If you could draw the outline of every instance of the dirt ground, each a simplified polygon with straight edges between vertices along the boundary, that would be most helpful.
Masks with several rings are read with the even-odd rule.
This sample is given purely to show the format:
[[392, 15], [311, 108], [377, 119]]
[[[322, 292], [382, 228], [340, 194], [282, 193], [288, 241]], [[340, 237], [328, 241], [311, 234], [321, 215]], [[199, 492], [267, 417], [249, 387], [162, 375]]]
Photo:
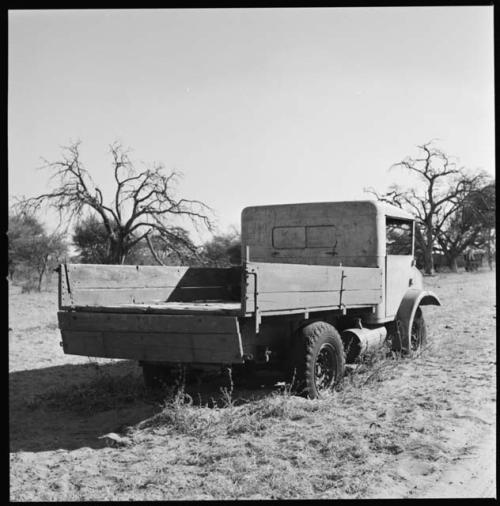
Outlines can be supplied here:
[[425, 279], [425, 284], [439, 295], [443, 307], [424, 307], [430, 345], [417, 358], [383, 360], [346, 377], [342, 389], [326, 399], [310, 401], [290, 395], [262, 379], [266, 387], [222, 393], [219, 382], [188, 386], [193, 404], [180, 398], [166, 403], [147, 394], [142, 387], [140, 371], [136, 363], [63, 355], [57, 323], [57, 292], [22, 294], [19, 287], [10, 287], [9, 328], [10, 499], [14, 501], [202, 499], [496, 497], [495, 467], [496, 457], [496, 318], [495, 273], [485, 270], [474, 273], [442, 274]]

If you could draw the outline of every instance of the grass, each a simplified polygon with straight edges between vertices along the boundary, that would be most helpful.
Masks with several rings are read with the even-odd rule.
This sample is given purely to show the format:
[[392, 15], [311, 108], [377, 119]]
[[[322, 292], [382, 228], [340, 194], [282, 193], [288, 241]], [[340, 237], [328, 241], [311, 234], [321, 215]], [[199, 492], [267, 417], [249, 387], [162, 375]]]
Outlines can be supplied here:
[[[131, 443], [140, 445], [144, 438], [169, 435], [192, 437], [201, 442], [218, 437], [227, 438], [247, 437], [264, 439], [274, 432], [276, 425], [314, 425], [317, 421], [339, 413], [353, 399], [360, 395], [367, 384], [384, 381], [398, 365], [399, 359], [378, 351], [363, 356], [354, 366], [335, 392], [316, 400], [310, 400], [292, 395], [292, 384], [283, 384], [265, 397], [255, 400], [238, 397], [229, 371], [229, 386], [220, 387], [218, 396], [212, 397], [209, 402], [194, 402], [193, 395], [187, 392], [185, 383], [181, 382], [177, 387], [165, 386], [162, 391], [152, 395], [144, 387], [140, 376], [132, 374], [114, 376], [107, 373], [98, 364], [91, 362], [87, 365], [93, 375], [92, 380], [69, 387], [62, 387], [37, 395], [27, 401], [28, 408], [61, 411], [67, 410], [87, 416], [140, 402], [152, 402], [158, 404], [159, 410], [156, 414], [132, 427], [125, 427], [124, 431], [131, 437]], [[320, 457], [358, 459], [363, 457], [363, 444], [352, 439], [352, 429], [337, 432], [334, 439], [330, 438], [328, 445], [319, 446]], [[216, 452], [218, 460], [224, 458], [221, 453]], [[204, 458], [196, 457], [199, 462], [205, 462]], [[372, 448], [378, 452], [383, 446], [377, 447]], [[340, 426], [338, 420], [334, 424]]]
[[346, 368], [345, 378], [331, 394], [324, 394], [322, 399], [309, 400], [293, 395], [293, 384], [281, 383], [270, 395], [255, 401], [235, 396], [235, 390], [231, 369], [227, 371], [229, 386], [219, 386], [219, 395], [210, 398], [209, 402], [201, 403], [201, 396], [195, 404], [192, 394], [186, 391], [185, 377], [181, 377], [175, 385], [163, 385], [162, 390], [153, 393], [147, 391], [140, 376], [132, 373], [117, 376], [109, 374], [98, 363], [90, 361], [86, 366], [93, 372], [90, 380], [69, 387], [61, 386], [26, 399], [28, 409], [41, 409], [59, 411], [69, 410], [73, 412], [88, 415], [117, 408], [140, 401], [156, 403], [160, 409], [153, 417], [142, 422], [137, 426], [138, 430], [165, 428], [172, 433], [205, 437], [215, 430], [230, 436], [243, 433], [260, 434], [265, 429], [267, 420], [301, 420], [310, 418], [311, 414], [329, 410], [336, 401], [353, 395], [353, 391], [362, 389], [371, 383], [383, 381], [392, 375], [401, 357], [382, 348], [363, 355], [354, 364]]

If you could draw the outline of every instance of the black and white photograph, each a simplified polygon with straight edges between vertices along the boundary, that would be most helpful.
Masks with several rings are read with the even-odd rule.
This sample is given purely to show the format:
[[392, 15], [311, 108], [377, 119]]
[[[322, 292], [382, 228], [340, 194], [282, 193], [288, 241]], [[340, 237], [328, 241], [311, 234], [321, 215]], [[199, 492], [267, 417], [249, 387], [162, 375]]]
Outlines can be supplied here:
[[496, 467], [496, 244], [494, 7], [485, 5], [404, 6], [8, 9], [7, 24], [8, 267], [9, 499], [13, 502], [62, 502], [497, 498]]

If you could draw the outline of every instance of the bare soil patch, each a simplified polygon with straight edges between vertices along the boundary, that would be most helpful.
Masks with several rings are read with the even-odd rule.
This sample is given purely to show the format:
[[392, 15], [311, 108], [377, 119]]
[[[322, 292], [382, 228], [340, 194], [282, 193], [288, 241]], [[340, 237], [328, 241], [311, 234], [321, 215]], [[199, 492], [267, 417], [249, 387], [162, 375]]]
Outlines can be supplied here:
[[201, 385], [188, 385], [187, 396], [153, 398], [143, 390], [140, 368], [133, 362], [91, 359], [63, 354], [56, 318], [57, 298], [55, 291], [23, 295], [16, 286], [10, 289], [9, 318], [10, 497], [13, 501], [218, 499], [283, 498], [491, 497], [495, 494], [494, 471], [495, 467], [496, 373], [496, 319], [495, 276], [493, 272], [442, 274], [424, 281], [442, 299], [443, 307], [424, 307], [430, 346], [414, 359], [376, 361], [371, 366], [346, 376], [341, 390], [322, 400], [310, 401], [292, 396], [273, 385], [272, 378], [262, 379], [263, 388], [227, 391], [228, 384], [219, 378]]

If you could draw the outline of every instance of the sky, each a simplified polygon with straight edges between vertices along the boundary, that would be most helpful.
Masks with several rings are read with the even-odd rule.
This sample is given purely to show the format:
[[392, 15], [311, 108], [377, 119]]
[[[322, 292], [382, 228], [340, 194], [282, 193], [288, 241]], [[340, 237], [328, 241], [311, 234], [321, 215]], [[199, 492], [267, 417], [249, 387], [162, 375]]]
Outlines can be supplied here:
[[[9, 196], [34, 196], [50, 189], [49, 171], [39, 169], [43, 158], [53, 162], [60, 157], [62, 147], [80, 139], [82, 162], [110, 200], [113, 188], [109, 145], [116, 141], [131, 149], [130, 155], [140, 168], [158, 162], [183, 173], [177, 195], [202, 201], [213, 208], [220, 232], [239, 225], [242, 208], [253, 205], [364, 199], [371, 198], [363, 189], [370, 186], [382, 191], [392, 183], [411, 184], [409, 176], [389, 167], [409, 155], [418, 155], [416, 146], [435, 138], [438, 146], [470, 169], [481, 168], [494, 175], [494, 97], [493, 6], [467, 7], [435, 7], [109, 10], [9, 10], [8, 117]], [[49, 228], [55, 225], [55, 216], [43, 215]]]

